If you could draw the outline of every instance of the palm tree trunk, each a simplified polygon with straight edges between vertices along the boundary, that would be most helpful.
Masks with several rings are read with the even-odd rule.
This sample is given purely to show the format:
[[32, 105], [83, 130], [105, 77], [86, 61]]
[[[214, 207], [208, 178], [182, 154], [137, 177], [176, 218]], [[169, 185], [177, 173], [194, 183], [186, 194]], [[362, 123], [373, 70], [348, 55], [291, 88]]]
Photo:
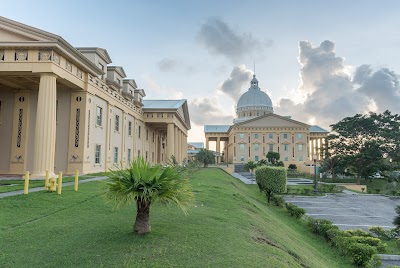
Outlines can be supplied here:
[[151, 229], [149, 218], [150, 214], [150, 203], [140, 199], [141, 200], [137, 200], [137, 211], [136, 220], [133, 229], [134, 232], [140, 234], [148, 233], [152, 230]]

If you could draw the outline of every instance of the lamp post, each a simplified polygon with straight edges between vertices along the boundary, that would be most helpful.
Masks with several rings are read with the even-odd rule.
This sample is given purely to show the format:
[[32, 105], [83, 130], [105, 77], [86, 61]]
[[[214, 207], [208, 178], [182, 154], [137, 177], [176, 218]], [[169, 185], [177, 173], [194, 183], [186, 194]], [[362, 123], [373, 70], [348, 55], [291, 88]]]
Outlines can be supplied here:
[[314, 166], [314, 194], [318, 193], [317, 186], [318, 186], [317, 177], [317, 170], [316, 161], [317, 163], [316, 155], [314, 155], [314, 160], [313, 158]]

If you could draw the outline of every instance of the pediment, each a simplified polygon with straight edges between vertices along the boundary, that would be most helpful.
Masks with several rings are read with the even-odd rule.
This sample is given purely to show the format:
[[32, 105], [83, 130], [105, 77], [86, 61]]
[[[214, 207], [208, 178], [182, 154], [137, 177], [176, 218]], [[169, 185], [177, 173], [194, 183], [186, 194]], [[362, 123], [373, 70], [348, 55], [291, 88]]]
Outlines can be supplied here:
[[236, 124], [237, 126], [244, 127], [290, 127], [305, 128], [303, 127], [309, 128], [309, 125], [308, 125], [304, 123], [274, 114], [267, 114], [247, 121]]
[[36, 42], [34, 41], [41, 42], [49, 42], [58, 40], [61, 37], [41, 30], [18, 22], [13, 21], [3, 17], [0, 17], [0, 42], [4, 43], [5, 42]]

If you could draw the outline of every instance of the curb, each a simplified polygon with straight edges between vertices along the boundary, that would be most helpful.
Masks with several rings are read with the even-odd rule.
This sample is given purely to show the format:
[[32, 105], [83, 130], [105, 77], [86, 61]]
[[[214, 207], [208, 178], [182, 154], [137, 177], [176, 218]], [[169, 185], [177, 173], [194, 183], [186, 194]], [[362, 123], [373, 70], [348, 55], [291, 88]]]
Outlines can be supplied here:
[[376, 254], [381, 257], [382, 260], [389, 261], [400, 261], [400, 255], [396, 255], [382, 254]]

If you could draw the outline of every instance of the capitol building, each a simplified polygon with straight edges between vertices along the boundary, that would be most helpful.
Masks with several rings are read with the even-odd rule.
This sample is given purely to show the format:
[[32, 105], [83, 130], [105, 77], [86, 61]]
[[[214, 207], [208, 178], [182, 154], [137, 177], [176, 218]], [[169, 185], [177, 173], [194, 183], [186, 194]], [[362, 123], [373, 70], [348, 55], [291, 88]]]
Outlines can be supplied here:
[[216, 145], [217, 161], [235, 164], [245, 163], [251, 160], [256, 161], [266, 159], [266, 155], [269, 151], [278, 152], [286, 167], [290, 164], [296, 164], [299, 169], [304, 166], [311, 163], [315, 159], [321, 159], [321, 149], [328, 132], [319, 126], [308, 124], [294, 120], [289, 116], [282, 116], [274, 113], [272, 102], [269, 96], [259, 88], [258, 81], [254, 74], [250, 83], [250, 87], [238, 100], [236, 111], [237, 118], [234, 119], [232, 125], [205, 125], [204, 129], [206, 140], [206, 148], [210, 149], [210, 143], [216, 142]]

